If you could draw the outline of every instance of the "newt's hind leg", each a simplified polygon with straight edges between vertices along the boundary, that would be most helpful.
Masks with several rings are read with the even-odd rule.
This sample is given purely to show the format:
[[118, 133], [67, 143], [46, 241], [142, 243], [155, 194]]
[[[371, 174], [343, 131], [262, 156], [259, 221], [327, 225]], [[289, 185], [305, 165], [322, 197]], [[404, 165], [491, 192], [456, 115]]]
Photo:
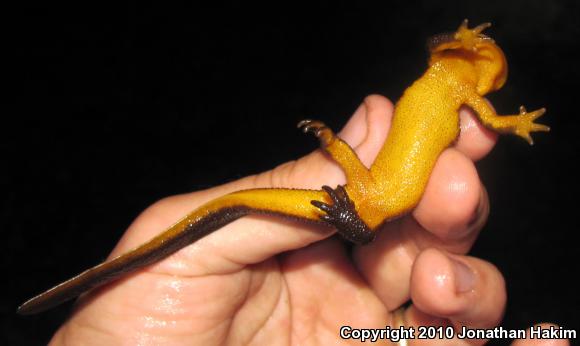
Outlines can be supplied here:
[[365, 244], [371, 242], [375, 237], [375, 232], [371, 230], [369, 226], [364, 222], [356, 211], [354, 203], [349, 197], [343, 186], [339, 185], [335, 190], [326, 185], [321, 188], [331, 197], [333, 204], [329, 204], [316, 200], [312, 200], [311, 204], [318, 208], [326, 213], [320, 217], [324, 221], [330, 224], [336, 228], [338, 233], [348, 240], [357, 244]]
[[351, 147], [344, 141], [334, 134], [332, 130], [326, 126], [323, 122], [315, 120], [303, 120], [298, 124], [298, 128], [302, 129], [306, 133], [312, 133], [320, 140], [321, 148], [329, 154], [335, 162], [339, 164], [346, 175], [347, 183], [350, 191], [354, 194], [367, 188], [373, 184], [369, 169], [364, 165]]
[[298, 125], [305, 133], [309, 132], [314, 134], [321, 141], [321, 148], [327, 152], [341, 167], [345, 173], [347, 180], [347, 189], [339, 185], [335, 190], [327, 186], [321, 187], [329, 195], [332, 205], [318, 200], [312, 200], [311, 204], [326, 213], [319, 218], [335, 227], [339, 233], [346, 239], [357, 244], [366, 244], [374, 239], [375, 233], [361, 217], [357, 211], [356, 204], [361, 202], [365, 193], [373, 184], [369, 169], [362, 163], [354, 151], [348, 144], [338, 137], [323, 122], [311, 120], [303, 120]]

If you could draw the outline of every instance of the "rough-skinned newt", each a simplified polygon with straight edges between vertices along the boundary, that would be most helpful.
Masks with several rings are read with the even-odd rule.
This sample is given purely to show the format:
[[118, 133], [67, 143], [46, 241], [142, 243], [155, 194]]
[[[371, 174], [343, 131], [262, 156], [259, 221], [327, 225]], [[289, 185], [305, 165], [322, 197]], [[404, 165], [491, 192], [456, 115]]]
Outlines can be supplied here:
[[21, 314], [38, 313], [77, 296], [82, 293], [158, 261], [231, 222], [248, 214], [272, 214], [314, 223], [331, 224], [345, 239], [362, 245], [373, 240], [376, 232], [383, 223], [408, 213], [417, 205], [424, 191], [433, 167], [440, 154], [455, 141], [460, 132], [458, 112], [460, 107], [465, 105], [473, 109], [484, 126], [497, 132], [516, 134], [532, 144], [530, 132], [550, 130], [547, 126], [533, 122], [545, 112], [543, 108], [528, 113], [522, 105], [517, 115], [498, 116], [484, 97], [487, 93], [500, 89], [507, 79], [507, 64], [504, 54], [492, 39], [482, 33], [489, 23], [469, 29], [465, 20], [455, 32], [437, 35], [429, 39], [427, 45], [430, 55], [427, 72], [407, 89], [396, 105], [389, 135], [373, 164], [368, 169], [359, 159], [351, 147], [338, 137], [320, 121], [305, 120], [298, 124], [299, 128], [312, 133], [320, 140], [322, 149], [340, 165], [346, 176], [346, 184], [335, 189], [325, 186], [320, 190], [278, 189], [255, 189], [238, 191], [213, 200], [193, 211], [153, 239], [129, 252], [94, 267], [25, 302], [17, 311]]

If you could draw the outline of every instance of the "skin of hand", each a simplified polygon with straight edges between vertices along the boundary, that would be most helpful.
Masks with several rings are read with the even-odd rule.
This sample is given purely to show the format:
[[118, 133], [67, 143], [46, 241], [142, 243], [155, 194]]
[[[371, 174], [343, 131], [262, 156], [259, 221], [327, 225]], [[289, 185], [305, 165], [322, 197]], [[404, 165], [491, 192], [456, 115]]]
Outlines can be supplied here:
[[[414, 302], [404, 312], [405, 326], [444, 325], [490, 328], [500, 324], [506, 301], [504, 278], [491, 263], [464, 255], [471, 247], [487, 218], [489, 208], [487, 196], [473, 164], [492, 149], [497, 136], [484, 128], [469, 111], [462, 109], [460, 113], [462, 131], [456, 145], [444, 151], [438, 160], [420, 204], [411, 214], [387, 224], [372, 244], [352, 248], [333, 235], [332, 229], [266, 216], [251, 216], [240, 219], [144, 270], [84, 295], [79, 300], [71, 316], [52, 337], [51, 345], [102, 344], [177, 345], [267, 344], [272, 345], [357, 343], [340, 339], [339, 330], [344, 325], [360, 328], [382, 328], [393, 323], [393, 311], [410, 299]], [[145, 210], [131, 225], [109, 257], [117, 256], [148, 240], [191, 210], [212, 199], [236, 190], [261, 187], [294, 187], [318, 189], [324, 184], [335, 186], [346, 181], [341, 169], [319, 150], [300, 159], [283, 164], [272, 170], [207, 190], [165, 198]], [[366, 98], [339, 135], [354, 148], [366, 166], [371, 164], [388, 134], [393, 107], [385, 97], [373, 95]], [[481, 345], [486, 340], [453, 340], [452, 345]], [[567, 345], [567, 340], [545, 341], [532, 345]], [[438, 345], [442, 340], [421, 340], [421, 345]], [[514, 345], [525, 345], [526, 340], [519, 340]]]

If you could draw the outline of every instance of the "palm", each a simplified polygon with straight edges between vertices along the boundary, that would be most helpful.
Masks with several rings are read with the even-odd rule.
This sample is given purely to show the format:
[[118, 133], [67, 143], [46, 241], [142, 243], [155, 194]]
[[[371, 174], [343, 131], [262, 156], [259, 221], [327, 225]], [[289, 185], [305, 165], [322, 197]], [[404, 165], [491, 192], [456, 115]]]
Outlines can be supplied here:
[[267, 340], [278, 340], [286, 344], [299, 344], [306, 340], [316, 340], [321, 344], [338, 341], [340, 327], [347, 322], [353, 326], [382, 328], [388, 321], [388, 311], [357, 272], [346, 249], [338, 239], [332, 238], [303, 249], [274, 257], [257, 264], [242, 266], [232, 271], [230, 262], [222, 268], [214, 268], [215, 272], [202, 274], [206, 269], [188, 268], [189, 272], [184, 272], [181, 256], [175, 256], [124, 282], [107, 290], [122, 290], [113, 295], [121, 298], [117, 301], [107, 304], [112, 316], [119, 316], [108, 332], [122, 337], [128, 330], [137, 331], [139, 335], [149, 334], [149, 338], [159, 337], [180, 344], [222, 344], [227, 341], [233, 344], [263, 343]]

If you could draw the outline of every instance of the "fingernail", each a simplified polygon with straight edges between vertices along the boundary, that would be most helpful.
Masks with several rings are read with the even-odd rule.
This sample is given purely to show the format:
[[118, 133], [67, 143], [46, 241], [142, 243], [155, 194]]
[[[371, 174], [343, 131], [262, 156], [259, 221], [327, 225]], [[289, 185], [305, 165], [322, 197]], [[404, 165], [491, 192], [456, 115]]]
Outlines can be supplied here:
[[456, 289], [456, 293], [463, 293], [468, 292], [473, 290], [475, 285], [475, 275], [471, 269], [464, 263], [454, 259], [455, 258], [450, 258], [454, 268], [454, 277]]
[[467, 235], [482, 228], [486, 221], [489, 214], [489, 208], [488, 197], [487, 192], [484, 186], [482, 184], [481, 189], [480, 199], [478, 205], [478, 206], [471, 219], [467, 225]]

